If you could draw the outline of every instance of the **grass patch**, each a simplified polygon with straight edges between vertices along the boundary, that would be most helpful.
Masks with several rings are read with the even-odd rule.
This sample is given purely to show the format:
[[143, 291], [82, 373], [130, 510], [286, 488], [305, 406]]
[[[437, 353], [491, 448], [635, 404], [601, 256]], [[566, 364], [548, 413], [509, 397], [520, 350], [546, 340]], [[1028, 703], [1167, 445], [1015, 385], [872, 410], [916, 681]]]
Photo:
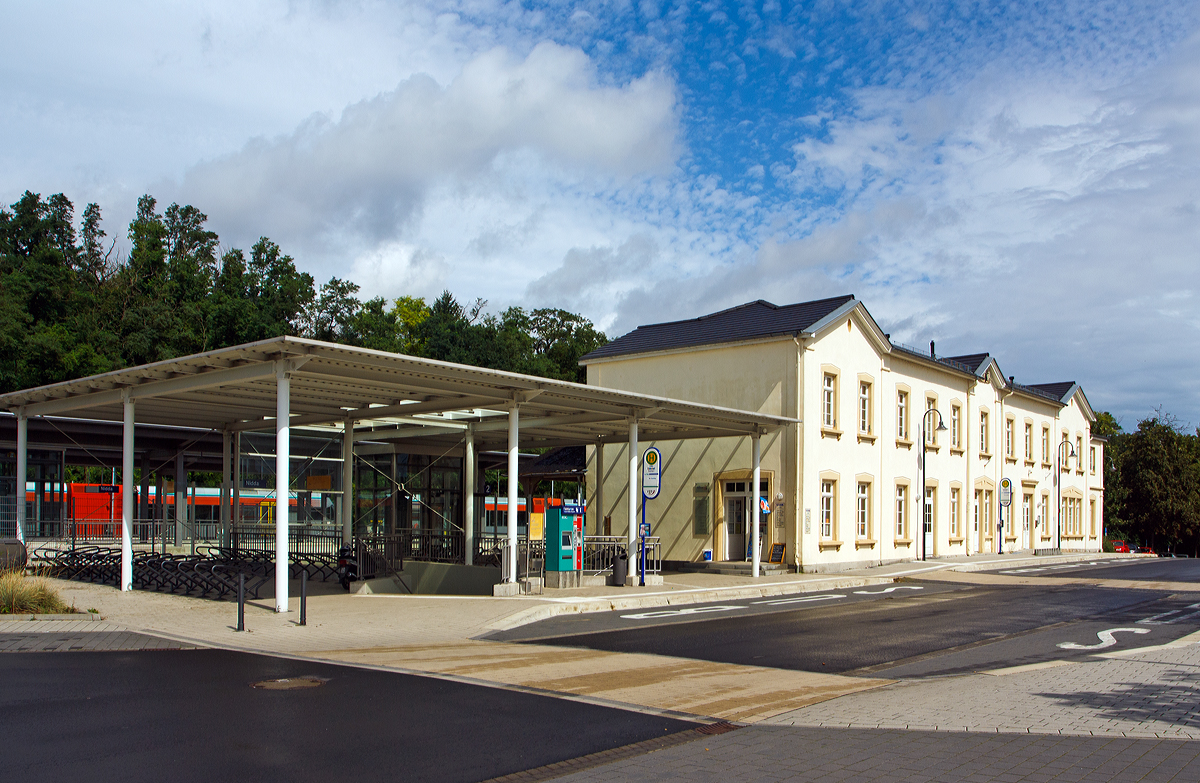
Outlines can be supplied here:
[[26, 575], [22, 570], [7, 570], [0, 573], [0, 615], [25, 614], [52, 614], [73, 613], [74, 608], [66, 604], [44, 578]]

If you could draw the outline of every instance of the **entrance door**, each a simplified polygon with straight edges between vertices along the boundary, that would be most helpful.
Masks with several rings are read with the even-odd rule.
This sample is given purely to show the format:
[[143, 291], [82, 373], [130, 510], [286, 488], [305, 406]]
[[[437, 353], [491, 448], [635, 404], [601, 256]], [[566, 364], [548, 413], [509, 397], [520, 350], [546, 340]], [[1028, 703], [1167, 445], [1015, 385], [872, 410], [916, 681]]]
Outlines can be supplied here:
[[746, 538], [747, 498], [743, 496], [725, 497], [726, 556], [726, 560], [737, 561], [745, 561], [747, 548]]

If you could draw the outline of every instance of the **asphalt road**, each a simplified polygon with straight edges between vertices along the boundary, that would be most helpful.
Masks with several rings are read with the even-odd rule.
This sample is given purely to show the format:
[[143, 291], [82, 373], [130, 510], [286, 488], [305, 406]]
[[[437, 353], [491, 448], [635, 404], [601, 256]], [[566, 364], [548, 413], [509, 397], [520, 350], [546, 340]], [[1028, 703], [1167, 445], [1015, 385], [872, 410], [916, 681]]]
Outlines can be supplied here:
[[1200, 559], [1182, 558], [1138, 558], [1116, 560], [1058, 564], [1046, 566], [1032, 566], [1015, 569], [1006, 569], [995, 571], [1000, 574], [1074, 578], [1084, 577], [1093, 578], [1153, 581], [1193, 582], [1200, 591]]
[[[791, 604], [748, 601], [657, 610], [603, 613], [548, 621], [508, 632], [507, 639], [626, 652], [637, 652], [799, 670], [904, 677], [919, 677], [1007, 667], [1060, 659], [1079, 659], [1096, 653], [1165, 643], [1200, 629], [1200, 591], [1179, 594], [1086, 586], [986, 586], [904, 581], [888, 594], [878, 587], [800, 596]], [[1171, 568], [1161, 579], [1184, 581], [1188, 566]]]
[[[325, 781], [480, 781], [691, 728], [694, 724], [559, 699], [420, 677], [215, 650], [135, 652], [9, 653], [0, 656], [0, 725], [6, 740], [2, 761], [5, 779], [28, 781]], [[264, 690], [251, 687], [254, 682], [308, 676], [319, 678], [320, 686], [296, 690]]]

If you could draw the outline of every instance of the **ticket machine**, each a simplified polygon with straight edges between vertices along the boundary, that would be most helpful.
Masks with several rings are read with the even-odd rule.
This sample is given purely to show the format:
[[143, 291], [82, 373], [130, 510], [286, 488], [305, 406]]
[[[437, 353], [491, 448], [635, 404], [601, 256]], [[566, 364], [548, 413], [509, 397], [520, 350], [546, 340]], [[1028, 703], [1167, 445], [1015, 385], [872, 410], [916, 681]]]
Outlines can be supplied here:
[[583, 521], [584, 507], [573, 502], [565, 501], [561, 506], [549, 507], [546, 514], [546, 552], [545, 563], [547, 587], [574, 587], [580, 585], [580, 575], [583, 565]]

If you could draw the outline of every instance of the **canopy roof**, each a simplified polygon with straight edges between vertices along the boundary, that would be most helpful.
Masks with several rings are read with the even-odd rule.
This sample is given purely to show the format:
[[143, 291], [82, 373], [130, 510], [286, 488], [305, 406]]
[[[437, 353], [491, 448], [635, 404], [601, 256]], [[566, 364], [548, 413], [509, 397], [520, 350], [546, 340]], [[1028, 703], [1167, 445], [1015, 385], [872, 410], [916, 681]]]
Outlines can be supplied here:
[[69, 414], [90, 419], [121, 421], [124, 397], [134, 399], [137, 422], [230, 431], [274, 429], [277, 375], [285, 371], [290, 379], [290, 426], [333, 424], [354, 418], [358, 423], [354, 439], [379, 441], [418, 437], [427, 443], [449, 445], [461, 441], [467, 427], [472, 426], [479, 449], [502, 447], [507, 443], [507, 410], [515, 403], [520, 407], [521, 448], [627, 441], [629, 420], [637, 417], [640, 440], [667, 440], [760, 434], [797, 421], [789, 418], [736, 410], [293, 337], [281, 337], [1, 395], [0, 408], [29, 416]]

